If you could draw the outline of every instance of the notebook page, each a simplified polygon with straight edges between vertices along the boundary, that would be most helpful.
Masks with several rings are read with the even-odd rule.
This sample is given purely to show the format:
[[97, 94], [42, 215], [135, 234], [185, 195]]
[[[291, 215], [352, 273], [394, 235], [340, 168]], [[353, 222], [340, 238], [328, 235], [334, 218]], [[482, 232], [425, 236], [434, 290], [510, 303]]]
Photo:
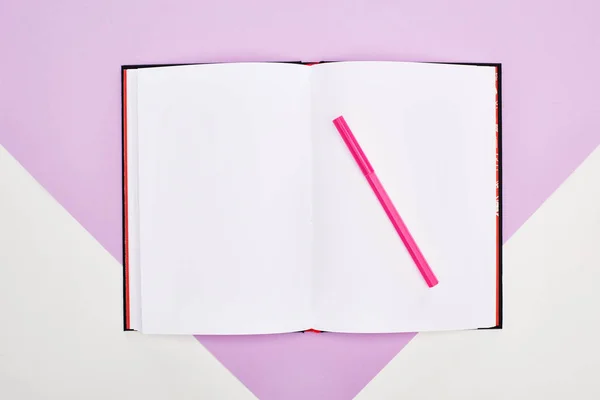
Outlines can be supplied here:
[[142, 300], [142, 325], [144, 333], [185, 334], [246, 334], [296, 331], [310, 327], [310, 174], [310, 113], [308, 67], [290, 64], [242, 63], [143, 69], [138, 70], [138, 117], [141, 294]]
[[[346, 332], [397, 332], [477, 328], [494, 326], [496, 319], [496, 252], [495, 69], [490, 67], [400, 63], [355, 62], [325, 64], [312, 67], [313, 104], [314, 276], [314, 295], [317, 329]], [[340, 115], [344, 116], [392, 200], [440, 282], [435, 288], [428, 288], [399, 237], [331, 121]]]

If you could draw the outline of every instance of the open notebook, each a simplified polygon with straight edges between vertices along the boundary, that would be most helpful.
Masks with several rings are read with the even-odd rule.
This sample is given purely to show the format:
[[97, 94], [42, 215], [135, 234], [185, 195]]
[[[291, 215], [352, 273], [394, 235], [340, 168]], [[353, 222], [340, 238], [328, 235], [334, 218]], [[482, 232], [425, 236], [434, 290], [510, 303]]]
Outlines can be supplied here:
[[[125, 290], [125, 328], [158, 334], [257, 334], [301, 331], [309, 329], [342, 332], [397, 332], [501, 327], [501, 267], [498, 66], [386, 62], [334, 62], [309, 66], [293, 63], [239, 63], [149, 67], [123, 67]], [[440, 283], [429, 289], [331, 121], [342, 114], [346, 119]]]

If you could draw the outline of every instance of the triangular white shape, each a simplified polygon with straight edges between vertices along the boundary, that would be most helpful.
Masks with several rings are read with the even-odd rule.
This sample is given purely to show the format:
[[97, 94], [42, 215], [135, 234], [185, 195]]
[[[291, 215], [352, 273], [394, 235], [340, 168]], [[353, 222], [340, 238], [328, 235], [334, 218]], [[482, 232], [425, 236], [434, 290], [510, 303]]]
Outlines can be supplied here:
[[144, 336], [135, 332], [124, 332], [122, 314], [122, 267], [82, 226], [45, 191], [5, 149], [0, 146], [0, 314], [2, 321], [0, 332], [0, 398], [155, 399], [194, 398], [203, 399], [252, 399], [256, 398], [191, 336]]
[[597, 373], [600, 369], [600, 342], [598, 338], [600, 327], [599, 297], [600, 267], [600, 148], [597, 148], [581, 165], [510, 239], [504, 247], [504, 330], [472, 331], [437, 334], [419, 334], [405, 348], [355, 399], [361, 400], [372, 399], [530, 399], [600, 398]]

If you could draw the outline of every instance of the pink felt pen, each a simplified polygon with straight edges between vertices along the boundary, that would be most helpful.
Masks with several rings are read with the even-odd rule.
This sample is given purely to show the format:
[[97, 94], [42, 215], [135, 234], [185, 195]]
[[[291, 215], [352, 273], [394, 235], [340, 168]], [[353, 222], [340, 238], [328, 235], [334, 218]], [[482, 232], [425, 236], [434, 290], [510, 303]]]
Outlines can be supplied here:
[[372, 167], [342, 115], [332, 121], [334, 124], [369, 184], [412, 258], [428, 286], [432, 287], [438, 284], [438, 280], [418, 247], [416, 243], [375, 173]]

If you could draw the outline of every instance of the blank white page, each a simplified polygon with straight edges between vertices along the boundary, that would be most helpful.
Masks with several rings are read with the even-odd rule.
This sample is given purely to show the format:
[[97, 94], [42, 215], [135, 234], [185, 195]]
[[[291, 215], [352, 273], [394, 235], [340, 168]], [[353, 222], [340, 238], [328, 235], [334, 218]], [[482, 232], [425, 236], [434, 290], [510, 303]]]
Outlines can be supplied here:
[[309, 67], [291, 64], [239, 63], [144, 69], [138, 70], [139, 214], [142, 315], [142, 332], [173, 334], [244, 334], [298, 331], [310, 327], [310, 260], [311, 164]]
[[[383, 62], [349, 62], [312, 66], [313, 155], [314, 293], [317, 329], [345, 332], [394, 332], [463, 329], [494, 326], [496, 319], [496, 245], [495, 68], [487, 67]], [[439, 280], [438, 287], [428, 288], [391, 223], [332, 123], [340, 115], [344, 116], [391, 198]]]

